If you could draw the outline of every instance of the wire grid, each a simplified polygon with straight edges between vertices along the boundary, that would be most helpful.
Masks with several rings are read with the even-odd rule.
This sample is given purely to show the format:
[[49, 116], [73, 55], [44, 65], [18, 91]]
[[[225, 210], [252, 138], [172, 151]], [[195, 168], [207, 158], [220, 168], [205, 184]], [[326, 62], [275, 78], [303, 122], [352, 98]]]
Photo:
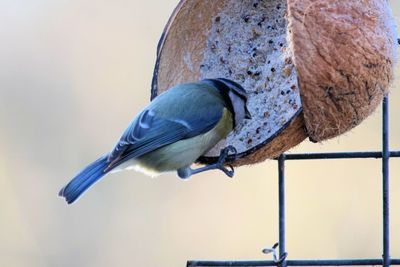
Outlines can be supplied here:
[[385, 96], [383, 101], [382, 124], [382, 150], [377, 152], [350, 152], [328, 153], [285, 154], [276, 159], [278, 161], [279, 191], [279, 256], [282, 257], [286, 252], [285, 206], [285, 162], [289, 160], [315, 160], [338, 159], [343, 159], [378, 158], [382, 159], [382, 193], [383, 213], [382, 211], [383, 226], [382, 233], [383, 251], [381, 259], [349, 259], [323, 260], [288, 260], [284, 259], [282, 262], [278, 263], [274, 261], [187, 261], [187, 267], [204, 266], [277, 266], [281, 267], [294, 266], [350, 266], [381, 265], [384, 267], [389, 267], [392, 265], [400, 265], [400, 259], [390, 259], [389, 204], [389, 158], [400, 157], [400, 151], [389, 151], [389, 97]]

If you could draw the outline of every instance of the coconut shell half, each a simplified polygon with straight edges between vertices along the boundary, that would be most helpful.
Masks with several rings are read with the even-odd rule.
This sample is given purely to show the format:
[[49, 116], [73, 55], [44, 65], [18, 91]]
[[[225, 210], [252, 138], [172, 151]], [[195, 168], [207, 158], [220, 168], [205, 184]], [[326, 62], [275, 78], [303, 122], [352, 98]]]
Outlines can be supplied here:
[[307, 136], [313, 141], [320, 141], [340, 135], [357, 125], [375, 109], [386, 92], [393, 76], [396, 42], [393, 19], [385, 0], [336, 1], [330, 0], [319, 1], [313, 0], [242, 0], [182, 0], [175, 9], [162, 35], [158, 48], [152, 86], [152, 99], [162, 92], [175, 85], [207, 78], [228, 78], [241, 84], [249, 94], [249, 107], [253, 120], [246, 120], [225, 139], [200, 159], [204, 164], [215, 161], [221, 149], [229, 145], [235, 146], [239, 153], [236, 159], [230, 159], [234, 165], [251, 164], [275, 157], [303, 141]]
[[294, 60], [299, 77], [301, 98], [307, 130], [311, 140], [316, 141], [322, 141], [339, 135], [356, 126], [374, 111], [381, 102], [383, 97], [388, 91], [389, 85], [393, 77], [393, 70], [396, 56], [397, 42], [394, 23], [386, 0], [337, 1], [333, 0], [316, 1], [312, 0], [289, 0], [288, 9], [289, 27], [291, 46], [293, 50]]

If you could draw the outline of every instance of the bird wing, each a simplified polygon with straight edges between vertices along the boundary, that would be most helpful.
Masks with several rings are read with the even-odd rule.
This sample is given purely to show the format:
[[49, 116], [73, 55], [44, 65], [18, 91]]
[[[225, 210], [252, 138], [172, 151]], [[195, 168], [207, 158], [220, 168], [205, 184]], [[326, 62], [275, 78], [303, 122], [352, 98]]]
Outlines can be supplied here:
[[211, 114], [204, 115], [200, 112], [193, 113], [194, 115], [188, 117], [186, 113], [183, 119], [170, 119], [157, 115], [155, 111], [151, 109], [146, 109], [132, 122], [110, 154], [107, 161], [110, 162], [109, 168], [115, 167], [125, 161], [140, 156], [157, 149], [180, 140], [190, 138], [209, 131], [218, 123], [222, 116], [222, 109], [218, 112]]

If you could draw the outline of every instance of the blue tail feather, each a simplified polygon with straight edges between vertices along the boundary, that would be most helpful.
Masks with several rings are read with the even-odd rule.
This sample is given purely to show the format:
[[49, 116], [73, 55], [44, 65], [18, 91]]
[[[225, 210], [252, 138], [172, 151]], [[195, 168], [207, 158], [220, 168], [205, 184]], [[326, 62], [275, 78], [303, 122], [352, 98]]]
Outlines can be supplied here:
[[107, 168], [109, 164], [108, 159], [108, 155], [105, 155], [100, 158], [88, 166], [79, 173], [65, 186], [59, 191], [59, 196], [64, 197], [69, 204], [73, 203], [75, 200], [91, 186], [101, 178], [108, 173]]

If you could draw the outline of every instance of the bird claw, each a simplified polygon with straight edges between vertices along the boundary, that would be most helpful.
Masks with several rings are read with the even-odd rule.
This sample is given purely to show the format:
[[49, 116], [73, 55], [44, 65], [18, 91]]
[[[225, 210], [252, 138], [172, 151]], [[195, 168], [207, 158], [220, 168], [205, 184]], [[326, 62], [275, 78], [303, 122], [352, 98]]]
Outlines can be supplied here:
[[223, 166], [222, 165], [219, 169], [225, 173], [228, 177], [232, 178], [234, 175], [235, 171], [233, 166], [231, 165], [227, 165], [228, 168], [227, 168]]
[[228, 164], [226, 168], [224, 165], [226, 160], [229, 155], [229, 152], [233, 152], [231, 154], [233, 157], [233, 159], [236, 159], [237, 154], [237, 150], [235, 147], [231, 146], [227, 146], [227, 147], [221, 150], [220, 155], [216, 164], [218, 166], [217, 168], [224, 172], [228, 177], [232, 178], [234, 175], [234, 168], [233, 166]]
[[232, 157], [233, 155], [233, 160], [236, 159], [237, 153], [237, 149], [233, 146], [230, 145], [221, 150], [220, 155], [218, 159], [218, 163], [220, 164], [224, 164], [226, 160], [229, 155], [229, 152], [233, 152], [231, 154]]

